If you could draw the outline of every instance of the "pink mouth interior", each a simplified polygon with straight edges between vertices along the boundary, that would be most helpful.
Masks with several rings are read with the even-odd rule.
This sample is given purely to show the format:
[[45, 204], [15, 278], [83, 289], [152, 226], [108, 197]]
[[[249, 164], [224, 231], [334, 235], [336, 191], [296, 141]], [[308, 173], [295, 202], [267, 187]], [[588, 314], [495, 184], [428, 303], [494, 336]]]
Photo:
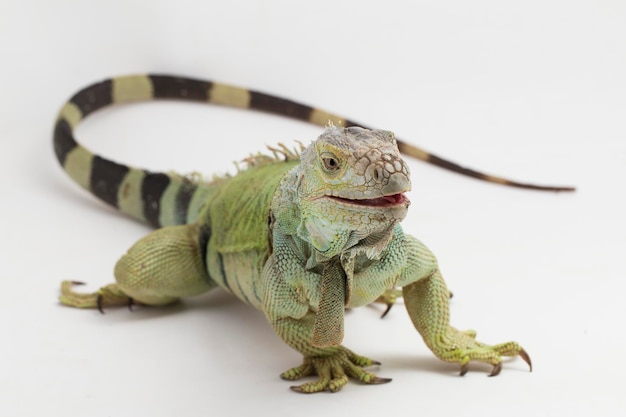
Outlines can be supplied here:
[[349, 199], [337, 197], [331, 197], [342, 202], [352, 204], [367, 206], [378, 207], [390, 207], [405, 204], [407, 201], [407, 199], [403, 193], [395, 194], [394, 195], [384, 196], [372, 199]]

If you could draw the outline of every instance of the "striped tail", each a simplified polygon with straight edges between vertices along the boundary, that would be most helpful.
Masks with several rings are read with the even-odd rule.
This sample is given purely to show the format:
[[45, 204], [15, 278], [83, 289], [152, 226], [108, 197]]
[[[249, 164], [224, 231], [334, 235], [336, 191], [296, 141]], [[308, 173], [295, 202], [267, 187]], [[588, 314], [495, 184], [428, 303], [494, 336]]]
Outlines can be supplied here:
[[[214, 82], [162, 75], [136, 75], [112, 78], [89, 86], [74, 95], [61, 109], [54, 130], [54, 147], [58, 159], [65, 170], [77, 183], [100, 199], [139, 220], [145, 221], [156, 227], [193, 222], [201, 206], [210, 191], [206, 185], [188, 178], [171, 174], [157, 173], [122, 165], [94, 154], [76, 142], [72, 132], [79, 122], [96, 110], [112, 104], [159, 99], [175, 99], [208, 103], [259, 110], [308, 122], [324, 127], [330, 122], [338, 126], [366, 126], [325, 111], [280, 97]], [[489, 182], [527, 189], [554, 191], [574, 191], [573, 187], [535, 185], [509, 180], [463, 167], [398, 139], [399, 150], [404, 154], [457, 173]]]
[[212, 190], [207, 184], [197, 179], [171, 173], [153, 172], [117, 163], [95, 154], [76, 142], [73, 133], [76, 126], [86, 117], [93, 112], [111, 104], [138, 101], [145, 101], [157, 98], [180, 98], [190, 100], [200, 100], [196, 93], [206, 88], [207, 83], [185, 79], [181, 84], [179, 79], [171, 77], [126, 76], [106, 80], [92, 85], [78, 92], [62, 107], [55, 125], [53, 139], [55, 152], [62, 167], [75, 182], [101, 200], [136, 219], [157, 227], [190, 223], [195, 221], [204, 202]]

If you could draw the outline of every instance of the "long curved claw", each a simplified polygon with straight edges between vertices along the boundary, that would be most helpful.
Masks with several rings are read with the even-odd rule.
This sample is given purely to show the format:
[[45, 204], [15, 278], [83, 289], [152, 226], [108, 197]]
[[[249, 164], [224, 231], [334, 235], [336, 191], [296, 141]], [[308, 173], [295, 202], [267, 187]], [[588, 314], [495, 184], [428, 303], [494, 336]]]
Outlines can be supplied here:
[[393, 306], [395, 304], [391, 303], [389, 303], [388, 302], [387, 307], [383, 313], [382, 314], [380, 318], [383, 319], [389, 312]]
[[523, 349], [521, 349], [519, 353], [519, 356], [529, 365], [530, 371], [531, 373], [532, 371], [532, 363], [530, 357], [527, 352]]
[[502, 368], [502, 362], [500, 362], [495, 365], [494, 366], [491, 373], [487, 376], [492, 377], [496, 376], [501, 372]]
[[103, 309], [103, 296], [100, 294], [98, 294], [96, 300], [97, 308], [101, 314], [105, 314], [104, 310]]
[[385, 317], [389, 312], [394, 304], [396, 303], [397, 299], [402, 297], [402, 291], [396, 288], [391, 288], [384, 291], [384, 293], [379, 296], [373, 303], [380, 303], [386, 305], [386, 310], [381, 314], [381, 319]]
[[370, 380], [369, 384], [375, 385], [384, 384], [388, 383], [392, 381], [392, 378], [386, 378], [376, 377], [371, 380]]
[[464, 376], [469, 370], [469, 362], [466, 363], [462, 365], [461, 364], [460, 376]]

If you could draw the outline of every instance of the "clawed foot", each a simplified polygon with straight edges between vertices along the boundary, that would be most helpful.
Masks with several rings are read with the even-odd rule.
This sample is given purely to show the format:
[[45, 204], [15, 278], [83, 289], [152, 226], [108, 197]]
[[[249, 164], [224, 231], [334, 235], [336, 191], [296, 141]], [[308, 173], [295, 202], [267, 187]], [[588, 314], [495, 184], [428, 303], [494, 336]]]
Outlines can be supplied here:
[[380, 365], [380, 363], [365, 357], [357, 355], [347, 349], [342, 347], [338, 347], [338, 351], [332, 355], [316, 357], [305, 356], [303, 364], [297, 367], [291, 369], [281, 374], [281, 378], [288, 380], [297, 380], [309, 376], [318, 376], [319, 380], [292, 387], [291, 390], [302, 393], [313, 393], [325, 391], [336, 392], [340, 390], [348, 381], [349, 377], [370, 385], [389, 383], [391, 379], [378, 377], [374, 374], [366, 371], [361, 368], [374, 365]]
[[137, 303], [117, 288], [116, 284], [111, 284], [101, 288], [97, 292], [89, 293], [81, 293], [73, 291], [73, 287], [79, 285], [84, 285], [84, 283], [76, 281], [63, 281], [61, 287], [61, 293], [60, 300], [62, 304], [79, 308], [96, 308], [102, 313], [104, 313], [103, 307], [113, 306], [126, 305], [130, 308]]
[[381, 316], [381, 319], [385, 317], [389, 312], [393, 306], [397, 301], [397, 299], [402, 297], [402, 292], [400, 289], [392, 288], [388, 289], [373, 302], [378, 303], [385, 304], [387, 307]]
[[474, 331], [462, 332], [450, 327], [449, 335], [440, 338], [435, 344], [433, 351], [439, 358], [447, 362], [459, 363], [461, 366], [460, 376], [465, 375], [469, 369], [469, 362], [474, 361], [485, 362], [494, 365], [489, 376], [496, 376], [502, 371], [502, 356], [513, 357], [518, 356], [524, 360], [529, 366], [532, 373], [532, 362], [527, 352], [516, 342], [509, 342], [496, 345], [488, 345], [475, 340], [476, 334]]
[[[532, 363], [530, 357], [524, 349], [520, 347], [519, 353], [512, 355], [508, 355], [500, 354], [506, 356], [520, 356], [529, 366], [532, 373]], [[494, 365], [491, 372], [488, 376], [490, 377], [497, 376], [501, 372], [502, 368], [502, 362], [500, 361]], [[463, 376], [468, 372], [469, 368], [469, 361], [465, 362], [467, 363], [461, 365], [460, 376]]]

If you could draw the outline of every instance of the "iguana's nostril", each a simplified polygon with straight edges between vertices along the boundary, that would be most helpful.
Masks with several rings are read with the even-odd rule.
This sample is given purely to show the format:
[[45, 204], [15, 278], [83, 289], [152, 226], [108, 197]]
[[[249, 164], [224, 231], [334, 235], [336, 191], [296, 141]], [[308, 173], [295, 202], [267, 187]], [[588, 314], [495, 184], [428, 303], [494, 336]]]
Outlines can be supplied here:
[[375, 181], [379, 182], [383, 178], [382, 167], [377, 166], [374, 170], [373, 173], [373, 177]]

